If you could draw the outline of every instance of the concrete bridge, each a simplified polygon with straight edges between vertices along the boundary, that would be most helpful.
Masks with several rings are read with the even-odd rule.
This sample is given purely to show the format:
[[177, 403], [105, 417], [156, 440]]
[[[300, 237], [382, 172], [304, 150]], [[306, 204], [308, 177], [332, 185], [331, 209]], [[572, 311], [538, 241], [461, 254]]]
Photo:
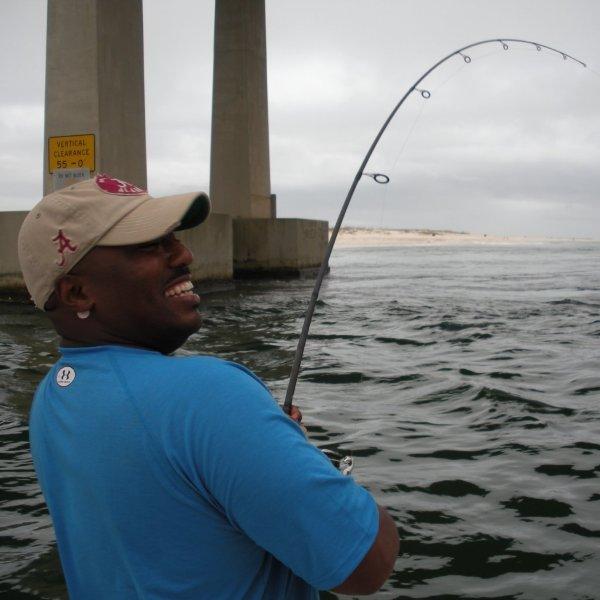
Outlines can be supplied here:
[[[196, 281], [230, 280], [234, 277], [297, 275], [319, 267], [327, 242], [328, 222], [302, 219], [281, 219], [276, 217], [276, 196], [272, 194], [270, 178], [266, 49], [265, 0], [216, 0], [211, 147], [210, 194], [214, 212], [199, 229], [181, 235], [197, 257], [192, 274]], [[45, 194], [102, 171], [145, 188], [147, 184], [146, 165], [142, 0], [48, 0], [43, 190]], [[4, 297], [25, 296], [16, 253], [17, 234], [26, 212], [2, 212], [0, 216], [0, 293]]]

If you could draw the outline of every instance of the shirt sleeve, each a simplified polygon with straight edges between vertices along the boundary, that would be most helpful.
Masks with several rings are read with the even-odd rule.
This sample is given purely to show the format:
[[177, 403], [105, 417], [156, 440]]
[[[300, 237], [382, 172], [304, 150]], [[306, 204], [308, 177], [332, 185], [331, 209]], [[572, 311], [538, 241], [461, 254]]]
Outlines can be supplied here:
[[202, 401], [194, 403], [191, 417], [194, 426], [185, 428], [186, 455], [192, 457], [188, 466], [192, 478], [200, 481], [220, 506], [231, 524], [317, 589], [330, 589], [342, 583], [356, 568], [370, 548], [378, 532], [378, 510], [372, 496], [351, 478], [341, 475], [319, 449], [307, 441], [300, 427], [284, 414], [261, 381], [248, 371], [231, 363], [221, 362], [215, 374], [215, 385], [205, 386]]

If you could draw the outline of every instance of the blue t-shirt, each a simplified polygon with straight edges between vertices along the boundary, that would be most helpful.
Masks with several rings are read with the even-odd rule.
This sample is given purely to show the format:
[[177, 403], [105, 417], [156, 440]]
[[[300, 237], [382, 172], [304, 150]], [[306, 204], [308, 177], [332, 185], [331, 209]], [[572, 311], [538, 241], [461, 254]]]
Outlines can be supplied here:
[[168, 357], [156, 352], [117, 346], [62, 349], [62, 357], [38, 387], [31, 413], [30, 438], [35, 467], [53, 520], [61, 561], [72, 599], [304, 599], [317, 597], [316, 589], [329, 589], [342, 583], [356, 568], [372, 544], [378, 531], [378, 511], [370, 493], [336, 470], [322, 453], [306, 440], [300, 428], [281, 411], [262, 382], [247, 369], [213, 357]]

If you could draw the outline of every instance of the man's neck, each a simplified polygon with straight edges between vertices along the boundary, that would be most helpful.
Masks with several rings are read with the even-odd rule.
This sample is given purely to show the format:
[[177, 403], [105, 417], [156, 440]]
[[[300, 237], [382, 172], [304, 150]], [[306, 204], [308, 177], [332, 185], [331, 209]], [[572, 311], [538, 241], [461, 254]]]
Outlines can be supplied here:
[[[79, 348], [103, 346], [121, 346], [157, 352], [161, 352], [159, 349], [145, 346], [124, 340], [120, 340], [86, 341], [74, 340], [64, 336], [60, 336], [59, 343], [60, 347], [67, 348]], [[163, 354], [167, 354], [164, 351]]]

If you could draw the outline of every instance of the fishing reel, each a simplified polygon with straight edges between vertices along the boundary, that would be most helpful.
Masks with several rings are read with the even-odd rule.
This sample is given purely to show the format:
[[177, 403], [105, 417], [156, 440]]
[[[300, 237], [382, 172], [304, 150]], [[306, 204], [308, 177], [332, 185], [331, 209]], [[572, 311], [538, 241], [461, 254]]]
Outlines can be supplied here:
[[320, 450], [330, 461], [338, 471], [342, 472], [342, 475], [346, 476], [350, 475], [352, 471], [354, 466], [352, 457], [348, 455], [344, 455], [332, 449], [325, 448]]
[[[351, 474], [354, 466], [352, 457], [348, 455], [344, 455], [338, 451], [328, 448], [320, 448], [321, 452], [328, 458], [333, 465], [342, 475], [347, 476]], [[299, 420], [293, 419], [304, 431], [305, 435], [308, 435], [306, 429], [302, 423], [302, 418], [300, 414]], [[286, 414], [290, 415], [291, 409], [286, 408], [284, 404], [282, 408]]]

